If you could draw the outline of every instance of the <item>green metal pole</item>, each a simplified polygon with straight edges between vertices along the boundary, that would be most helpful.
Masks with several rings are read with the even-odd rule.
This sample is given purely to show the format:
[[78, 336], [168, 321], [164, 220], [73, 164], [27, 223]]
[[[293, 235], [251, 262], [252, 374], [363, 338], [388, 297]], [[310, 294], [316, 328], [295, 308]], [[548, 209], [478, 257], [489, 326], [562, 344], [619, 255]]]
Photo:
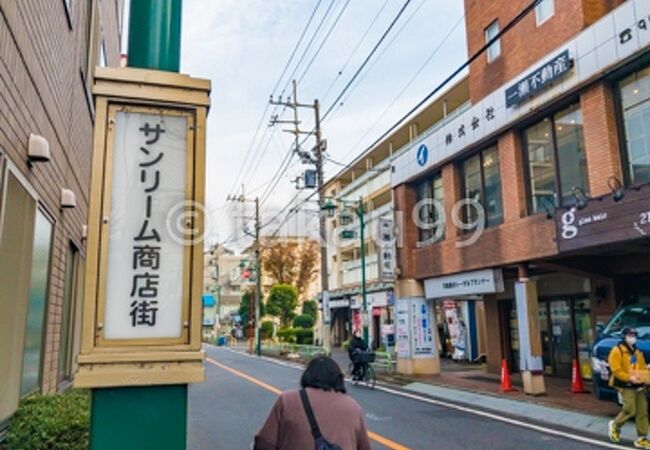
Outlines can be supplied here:
[[131, 67], [178, 72], [180, 67], [181, 18], [182, 0], [131, 0], [128, 49], [128, 66]]
[[[187, 446], [187, 415], [188, 407], [187, 398], [188, 388], [186, 384], [164, 385], [92, 389], [90, 446], [91, 450], [138, 450], [152, 448], [159, 450], [185, 450]], [[131, 0], [129, 34], [128, 65], [132, 67], [178, 72], [180, 63], [180, 41], [182, 0]]]
[[[361, 274], [362, 278], [361, 282], [362, 292], [362, 296], [363, 318], [367, 320], [367, 301], [366, 278], [365, 248], [365, 231], [364, 233], [365, 224], [364, 215], [363, 198], [360, 197], [356, 212], [360, 222], [360, 242], [361, 264]], [[368, 344], [369, 332], [367, 323], [364, 319], [363, 330], [363, 338]]]

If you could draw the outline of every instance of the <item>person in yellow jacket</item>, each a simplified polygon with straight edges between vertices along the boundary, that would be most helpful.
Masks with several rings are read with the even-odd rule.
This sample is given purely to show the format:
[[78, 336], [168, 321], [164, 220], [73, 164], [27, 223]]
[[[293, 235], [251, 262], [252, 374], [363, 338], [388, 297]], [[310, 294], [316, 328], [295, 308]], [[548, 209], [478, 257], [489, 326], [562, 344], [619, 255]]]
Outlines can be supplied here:
[[625, 327], [621, 333], [622, 341], [611, 350], [608, 358], [611, 374], [609, 385], [619, 390], [622, 401], [622, 409], [616, 417], [609, 424], [609, 437], [612, 442], [616, 443], [620, 442], [621, 428], [626, 421], [634, 417], [638, 437], [634, 442], [635, 448], [650, 449], [650, 441], [647, 437], [649, 428], [648, 415], [647, 392], [645, 386], [634, 371], [647, 370], [647, 365], [642, 352], [636, 348], [637, 334], [635, 329]]

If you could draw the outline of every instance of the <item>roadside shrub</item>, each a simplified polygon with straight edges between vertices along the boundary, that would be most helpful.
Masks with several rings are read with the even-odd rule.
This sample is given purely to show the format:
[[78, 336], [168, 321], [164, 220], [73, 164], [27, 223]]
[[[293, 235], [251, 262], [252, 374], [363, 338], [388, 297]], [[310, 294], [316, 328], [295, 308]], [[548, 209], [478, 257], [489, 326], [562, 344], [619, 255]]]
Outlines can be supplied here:
[[269, 339], [273, 338], [273, 336], [274, 326], [273, 321], [263, 321], [261, 324], [261, 338], [264, 339]]
[[293, 321], [293, 327], [295, 328], [308, 329], [313, 327], [315, 322], [314, 318], [310, 315], [306, 314], [302, 314], [297, 316], [296, 316]]
[[63, 394], [35, 395], [27, 398], [21, 402], [17, 411], [10, 421], [6, 437], [5, 450], [29, 449], [34, 450], [86, 450], [89, 446], [90, 404], [88, 391], [73, 389]]
[[294, 343], [296, 342], [296, 330], [292, 328], [283, 328], [279, 330], [278, 329], [277, 334], [278, 338], [281, 342]]
[[313, 329], [296, 329], [295, 332], [296, 340], [298, 344], [309, 345], [313, 345], [314, 333]]

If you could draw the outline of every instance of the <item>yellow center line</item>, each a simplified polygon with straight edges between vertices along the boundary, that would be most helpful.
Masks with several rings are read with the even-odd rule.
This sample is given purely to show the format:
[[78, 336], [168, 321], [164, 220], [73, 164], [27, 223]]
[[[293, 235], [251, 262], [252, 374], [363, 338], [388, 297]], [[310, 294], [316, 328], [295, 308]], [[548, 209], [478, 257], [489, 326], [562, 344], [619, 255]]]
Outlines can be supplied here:
[[[280, 395], [283, 391], [243, 372], [237, 370], [218, 362], [210, 357], [206, 357], [207, 362], [213, 365], [229, 372], [254, 384], [264, 389], [277, 395]], [[393, 450], [410, 450], [409, 448], [402, 445], [382, 436], [368, 430], [368, 435], [370, 439], [380, 444]]]

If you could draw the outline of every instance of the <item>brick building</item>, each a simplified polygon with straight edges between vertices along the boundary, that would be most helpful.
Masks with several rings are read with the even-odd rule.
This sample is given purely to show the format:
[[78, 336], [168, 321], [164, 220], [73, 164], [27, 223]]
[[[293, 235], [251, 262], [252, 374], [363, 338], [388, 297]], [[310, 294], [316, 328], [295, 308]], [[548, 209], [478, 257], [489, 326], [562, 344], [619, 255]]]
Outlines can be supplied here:
[[[544, 375], [569, 377], [573, 361], [578, 360], [584, 376], [590, 377], [589, 354], [598, 323], [607, 319], [618, 305], [650, 299], [649, 219], [650, 165], [650, 3], [642, 0], [545, 0], [534, 7], [472, 63], [469, 73], [470, 108], [445, 126], [414, 141], [393, 163], [392, 183], [396, 214], [403, 216], [402, 245], [397, 251], [399, 278], [396, 283], [398, 330], [398, 369], [405, 372], [435, 373], [441, 369], [435, 353], [435, 323], [448, 318], [433, 313], [451, 302], [467, 302], [462, 318], [470, 329], [479, 322], [473, 312], [479, 306], [485, 310], [485, 354], [489, 370], [497, 371], [503, 357], [521, 373], [527, 393], [544, 392]], [[468, 54], [476, 53], [531, 4], [527, 0], [481, 2], [465, 0]], [[431, 318], [417, 337], [408, 331], [421, 317]], [[419, 225], [411, 220], [413, 209], [421, 220]]]
[[75, 370], [74, 356], [78, 350], [80, 304], [83, 284], [84, 232], [88, 210], [93, 124], [92, 78], [95, 65], [119, 65], [123, 0], [82, 1], [60, 0], [15, 1], [1, 0], [0, 5], [0, 381], [0, 431], [15, 410], [20, 399], [34, 392], [56, 392], [67, 387]]

